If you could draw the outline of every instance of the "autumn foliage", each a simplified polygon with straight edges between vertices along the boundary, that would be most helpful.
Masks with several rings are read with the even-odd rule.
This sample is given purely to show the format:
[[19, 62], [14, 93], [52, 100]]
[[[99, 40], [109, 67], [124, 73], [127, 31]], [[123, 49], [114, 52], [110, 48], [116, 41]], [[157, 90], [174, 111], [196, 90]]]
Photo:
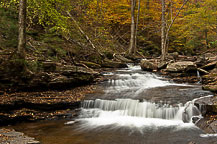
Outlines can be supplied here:
[[[70, 11], [84, 31], [89, 35], [93, 42], [100, 51], [126, 51], [129, 44], [130, 34], [130, 26], [131, 22], [130, 9], [131, 5], [130, 0], [54, 0], [28, 0], [28, 26], [36, 24], [42, 25], [44, 27], [49, 27], [49, 30], [57, 32], [69, 40], [75, 28], [74, 24], [67, 15], [66, 11]], [[173, 52], [177, 51], [181, 54], [197, 54], [208, 49], [217, 47], [217, 0], [189, 0], [177, 17], [169, 32], [167, 43], [168, 52]], [[140, 6], [140, 15], [138, 27], [137, 46], [139, 52], [144, 55], [154, 55], [159, 56], [160, 54], [161, 13], [161, 0], [142, 0]], [[167, 28], [176, 15], [179, 9], [183, 5], [183, 0], [166, 0], [166, 14]], [[17, 0], [1, 1], [1, 3], [1, 7], [15, 7], [19, 4]], [[119, 46], [115, 46], [110, 43], [118, 43]], [[136, 16], [139, 11], [135, 11]], [[104, 48], [103, 44], [107, 45]], [[136, 6], [138, 6], [138, 1]]]

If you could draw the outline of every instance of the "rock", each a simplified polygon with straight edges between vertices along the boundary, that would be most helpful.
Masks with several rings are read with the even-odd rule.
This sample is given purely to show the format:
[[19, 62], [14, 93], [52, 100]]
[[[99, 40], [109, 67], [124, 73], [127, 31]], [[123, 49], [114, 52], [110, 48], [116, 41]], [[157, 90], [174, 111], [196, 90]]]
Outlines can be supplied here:
[[123, 56], [119, 54], [114, 54], [114, 58], [119, 61], [127, 63], [133, 63], [133, 61], [127, 58], [126, 58]]
[[157, 64], [146, 59], [142, 59], [144, 60], [141, 60], [140, 65], [142, 70], [147, 71], [153, 71], [158, 69], [158, 68]]
[[214, 68], [214, 69], [209, 72], [211, 73], [217, 73], [217, 68]]
[[179, 53], [178, 52], [174, 52], [172, 53], [168, 53], [168, 54], [167, 58], [170, 59], [175, 60], [179, 57]]
[[195, 101], [194, 103], [200, 110], [203, 116], [206, 116], [208, 114], [217, 114], [217, 96], [213, 96], [215, 97], [207, 97], [201, 98]]
[[179, 61], [181, 62], [176, 62], [168, 64], [166, 70], [166, 71], [171, 72], [185, 72], [196, 71], [197, 69], [197, 68], [196, 64], [190, 61]]
[[208, 63], [206, 59], [204, 59], [206, 58], [202, 56], [198, 56], [196, 62], [195, 60], [195, 64], [199, 67], [201, 67], [207, 64]]
[[204, 90], [208, 90], [213, 92], [217, 92], [217, 81], [216, 83], [212, 83], [207, 85], [204, 85], [203, 88]]
[[196, 123], [196, 127], [197, 126], [207, 133], [217, 133], [217, 121], [212, 118], [208, 117], [206, 117], [201, 119]]
[[208, 90], [215, 92], [217, 92], [217, 73], [212, 73], [202, 76], [202, 79], [203, 89]]
[[208, 64], [201, 67], [201, 68], [206, 70], [210, 70], [214, 69], [217, 65], [217, 61], [212, 61], [214, 62], [208, 63]]
[[34, 138], [26, 136], [23, 133], [19, 132], [14, 131], [16, 130], [6, 129], [0, 129], [0, 143], [5, 144], [10, 144], [8, 143], [13, 144], [40, 144], [40, 142], [35, 140]]
[[165, 69], [167, 67], [168, 63], [168, 62], [163, 61], [159, 63], [158, 64], [157, 66], [158, 70]]
[[108, 68], [127, 68], [128, 67], [126, 63], [119, 62], [108, 60], [104, 60], [104, 61], [101, 65], [101, 67]]
[[201, 68], [197, 68], [197, 69], [200, 73], [201, 74], [209, 74], [209, 72]]
[[215, 61], [217, 61], [217, 57], [215, 53], [208, 53], [204, 54], [205, 59], [210, 62]]

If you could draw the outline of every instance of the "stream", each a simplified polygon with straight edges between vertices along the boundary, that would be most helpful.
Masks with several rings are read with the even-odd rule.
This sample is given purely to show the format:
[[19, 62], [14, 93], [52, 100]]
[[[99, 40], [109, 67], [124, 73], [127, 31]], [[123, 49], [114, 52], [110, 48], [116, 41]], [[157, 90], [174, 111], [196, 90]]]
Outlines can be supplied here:
[[140, 66], [129, 66], [129, 68], [117, 70], [113, 72], [104, 73], [105, 77], [109, 79], [99, 84], [95, 92], [87, 95], [85, 100], [81, 104], [81, 108], [79, 109], [75, 118], [70, 120], [48, 121], [43, 121], [31, 123], [23, 123], [12, 126], [15, 130], [23, 132], [29, 136], [34, 137], [43, 143], [41, 144], [191, 144], [217, 144], [217, 137], [214, 135], [210, 135], [206, 134], [192, 123], [192, 118], [196, 120], [201, 117], [199, 109], [194, 106], [194, 101], [201, 97], [212, 96], [212, 93], [202, 90], [200, 84], [177, 84], [167, 79], [152, 73], [141, 71]]

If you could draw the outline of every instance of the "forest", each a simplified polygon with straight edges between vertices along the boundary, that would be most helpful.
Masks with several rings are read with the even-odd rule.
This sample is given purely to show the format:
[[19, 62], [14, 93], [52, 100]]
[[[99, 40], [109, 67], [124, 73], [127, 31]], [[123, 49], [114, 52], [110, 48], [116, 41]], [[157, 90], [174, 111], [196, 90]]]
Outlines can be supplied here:
[[[126, 115], [132, 117], [159, 118], [169, 120], [177, 118], [178, 112], [181, 108], [178, 102], [185, 104], [181, 118], [184, 123], [190, 121], [215, 140], [217, 131], [217, 7], [217, 0], [211, 0], [0, 0], [0, 143], [15, 141], [19, 143], [52, 143], [52, 138], [44, 142], [44, 138], [28, 131], [19, 130], [23, 122], [32, 122], [39, 130], [42, 124], [34, 122], [50, 120], [45, 127], [59, 127], [52, 121], [76, 119], [83, 116], [82, 109], [98, 108], [108, 111], [114, 111], [116, 107], [123, 109], [118, 104], [112, 108], [118, 100], [123, 98], [122, 105], [126, 105], [127, 111], [137, 111], [137, 113]], [[10, 135], [5, 139], [5, 133], [15, 133], [19, 131], [30, 136], [27, 140], [20, 135], [16, 138]], [[85, 141], [78, 136], [76, 130], [76, 143], [102, 143], [100, 138], [95, 141]], [[188, 141], [183, 141], [179, 143], [203, 143], [206, 139], [195, 137]], [[102, 131], [102, 137], [111, 132], [115, 134], [120, 132]], [[141, 103], [146, 104], [146, 100], [148, 107], [136, 108]], [[117, 141], [112, 141], [116, 143], [127, 143], [114, 136]], [[194, 109], [198, 109], [201, 118], [197, 118]], [[139, 114], [142, 108], [147, 110], [147, 114]], [[189, 131], [189, 136], [201, 131]], [[85, 137], [93, 137], [85, 133], [81, 134]], [[160, 108], [162, 115], [155, 114]], [[71, 122], [80, 126], [80, 122], [75, 121]], [[169, 105], [161, 106], [162, 101]], [[173, 141], [165, 141], [165, 143], [176, 143]], [[149, 144], [154, 141], [142, 141]], [[132, 100], [139, 100], [138, 105]], [[14, 126], [11, 131], [8, 125]], [[67, 140], [63, 143], [74, 143]], [[148, 102], [155, 103], [151, 107]], [[188, 109], [192, 109], [191, 114], [188, 113]], [[107, 143], [112, 143], [108, 138]], [[212, 138], [208, 143], [213, 143]], [[137, 140], [131, 143], [139, 143]], [[108, 76], [110, 72], [113, 76]], [[175, 109], [169, 111], [171, 107]], [[82, 112], [77, 113], [77, 109]], [[148, 112], [153, 111], [153, 115]], [[88, 101], [90, 98], [93, 102]], [[187, 101], [192, 101], [192, 104]]]

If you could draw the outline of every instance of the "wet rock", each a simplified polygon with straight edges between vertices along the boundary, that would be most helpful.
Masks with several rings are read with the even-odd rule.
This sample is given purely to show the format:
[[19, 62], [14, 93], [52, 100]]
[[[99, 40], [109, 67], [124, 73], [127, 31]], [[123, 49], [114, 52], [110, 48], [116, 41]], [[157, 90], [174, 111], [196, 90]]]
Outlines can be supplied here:
[[25, 136], [23, 133], [19, 132], [14, 131], [16, 130], [6, 129], [0, 129], [0, 143], [3, 144], [10, 144], [8, 143], [13, 144], [40, 144], [40, 142], [31, 137]]
[[142, 70], [147, 71], [153, 71], [157, 70], [158, 66], [157, 64], [149, 60], [145, 59], [143, 59], [142, 61], [141, 59], [140, 65]]
[[197, 68], [196, 64], [190, 61], [179, 61], [181, 62], [176, 62], [168, 64], [166, 70], [166, 71], [171, 72], [187, 72], [192, 71], [190, 72], [195, 71], [197, 70]]
[[196, 123], [196, 127], [197, 126], [203, 130], [207, 133], [217, 133], [217, 119], [216, 121], [214, 117], [210, 117], [208, 116], [206, 117], [201, 119]]
[[211, 115], [209, 114], [217, 114], [217, 96], [213, 96], [215, 97], [206, 97], [196, 100], [194, 104], [199, 108], [203, 116], [206, 116], [207, 114]]

